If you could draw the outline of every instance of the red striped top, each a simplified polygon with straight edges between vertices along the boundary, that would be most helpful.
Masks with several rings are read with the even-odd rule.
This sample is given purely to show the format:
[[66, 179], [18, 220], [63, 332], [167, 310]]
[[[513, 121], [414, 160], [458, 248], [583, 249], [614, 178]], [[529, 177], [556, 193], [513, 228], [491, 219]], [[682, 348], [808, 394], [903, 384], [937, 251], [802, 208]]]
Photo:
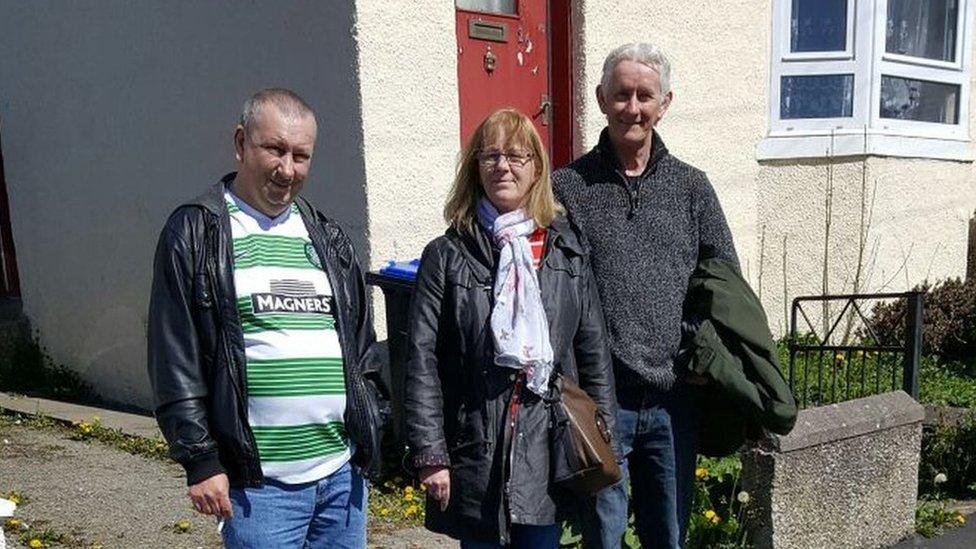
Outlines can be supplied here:
[[533, 265], [535, 269], [539, 269], [543, 257], [546, 234], [546, 228], [542, 227], [538, 227], [533, 233], [529, 235], [528, 240], [531, 247], [531, 251], [533, 258]]

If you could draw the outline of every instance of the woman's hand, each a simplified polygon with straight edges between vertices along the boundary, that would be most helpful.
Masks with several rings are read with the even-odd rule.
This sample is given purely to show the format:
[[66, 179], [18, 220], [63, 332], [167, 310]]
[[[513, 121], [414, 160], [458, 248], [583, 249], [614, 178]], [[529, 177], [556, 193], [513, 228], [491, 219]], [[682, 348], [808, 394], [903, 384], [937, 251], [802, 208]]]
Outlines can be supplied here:
[[421, 481], [427, 488], [428, 495], [439, 502], [441, 511], [446, 510], [450, 497], [450, 472], [448, 467], [442, 466], [435, 466], [431, 467], [425, 467], [420, 470], [420, 477]]

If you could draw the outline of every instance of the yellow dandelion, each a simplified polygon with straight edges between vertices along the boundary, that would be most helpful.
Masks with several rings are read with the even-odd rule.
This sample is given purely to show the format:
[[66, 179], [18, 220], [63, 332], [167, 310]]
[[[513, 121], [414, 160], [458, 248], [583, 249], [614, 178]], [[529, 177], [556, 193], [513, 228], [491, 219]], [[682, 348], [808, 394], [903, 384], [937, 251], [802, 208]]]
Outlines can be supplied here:
[[408, 502], [412, 502], [415, 499], [413, 494], [411, 493], [406, 493], [404, 496], [403, 500]]
[[717, 515], [715, 511], [710, 509], [703, 513], [704, 517], [709, 520], [713, 520]]
[[22, 502], [22, 497], [16, 492], [11, 492], [10, 494], [6, 496], [6, 500], [7, 499], [17, 505], [20, 505]]
[[705, 468], [700, 467], [695, 469], [695, 476], [700, 479], [704, 478], [708, 476], [708, 470]]
[[39, 549], [43, 547], [44, 547], [44, 543], [39, 539], [37, 538], [33, 538], [28, 542], [28, 546], [32, 549]]
[[956, 512], [955, 520], [961, 525], [964, 525], [966, 522], [966, 517], [961, 513]]
[[404, 489], [404, 493], [406, 494], [410, 494], [414, 493], [414, 487], [412, 486], [406, 486]]
[[176, 530], [180, 533], [185, 533], [190, 531], [192, 525], [190, 521], [185, 519], [179, 521], [174, 525]]
[[12, 518], [8, 518], [10, 519], [7, 519], [5, 524], [7, 528], [16, 529], [17, 529], [21, 526], [21, 521], [18, 519]]
[[390, 511], [388, 508], [384, 507], [385, 508], [381, 508], [380, 513], [381, 516], [385, 517], [389, 516], [390, 512]]
[[842, 352], [837, 352], [835, 355], [835, 361], [840, 362], [844, 361], [845, 357], [844, 353]]

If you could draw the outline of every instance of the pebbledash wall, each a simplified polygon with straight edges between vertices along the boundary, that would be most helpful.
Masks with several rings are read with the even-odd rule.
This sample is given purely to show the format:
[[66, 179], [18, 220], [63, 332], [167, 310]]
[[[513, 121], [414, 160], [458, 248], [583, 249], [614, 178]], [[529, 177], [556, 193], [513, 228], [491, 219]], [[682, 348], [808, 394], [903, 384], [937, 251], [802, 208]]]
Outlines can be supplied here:
[[[78, 370], [105, 398], [148, 408], [152, 402], [145, 374], [145, 328], [152, 252], [159, 229], [171, 209], [234, 167], [230, 136], [242, 100], [254, 89], [272, 85], [292, 87], [318, 110], [320, 129], [313, 170], [305, 192], [313, 201], [344, 224], [370, 268], [419, 255], [425, 243], [443, 231], [442, 204], [452, 178], [459, 142], [454, 3], [441, 0], [390, 3], [380, 0], [283, 2], [242, 6], [231, 1], [136, 4], [115, 0], [88, 4], [50, 2], [0, 3], [0, 128], [26, 314], [53, 358]], [[787, 236], [787, 297], [820, 291], [826, 160], [756, 161], [756, 148], [768, 130], [771, 2], [750, 0], [676, 2], [625, 0], [581, 0], [573, 2], [576, 149], [579, 154], [594, 146], [604, 122], [593, 98], [605, 53], [623, 41], [642, 40], [662, 44], [673, 58], [675, 101], [659, 129], [672, 153], [707, 172], [723, 204], [747, 276], [758, 288], [761, 262], [763, 299], [776, 331], [782, 331], [783, 307], [782, 240]], [[969, 162], [870, 157], [865, 160], [870, 180], [877, 181], [868, 290], [905, 288], [925, 278], [964, 274], [966, 221], [976, 202], [976, 176]], [[831, 240], [831, 290], [844, 289], [856, 250], [862, 160], [834, 160], [834, 222]], [[385, 338], [382, 294], [374, 291], [377, 332]]]
[[[903, 291], [923, 280], [965, 275], [967, 222], [976, 207], [976, 173], [972, 162], [882, 157], [757, 161], [757, 146], [768, 133], [772, 1], [738, 0], [680, 2], [617, 0], [588, 0], [575, 3], [578, 144], [585, 150], [594, 144], [605, 122], [593, 98], [605, 54], [618, 43], [641, 40], [661, 44], [671, 56], [674, 69], [674, 103], [658, 129], [673, 154], [706, 171], [719, 196], [732, 229], [744, 272], [758, 292], [760, 279], [764, 306], [776, 333], [784, 333], [784, 298], [821, 293], [828, 163], [833, 165], [833, 211], [829, 242], [829, 293], [851, 292], [859, 248], [862, 173], [866, 173], [868, 199], [877, 188], [864, 258], [861, 291]], [[971, 138], [976, 109], [970, 107], [968, 124]], [[783, 266], [784, 236], [787, 262]], [[972, 32], [972, 17], [965, 32]]]

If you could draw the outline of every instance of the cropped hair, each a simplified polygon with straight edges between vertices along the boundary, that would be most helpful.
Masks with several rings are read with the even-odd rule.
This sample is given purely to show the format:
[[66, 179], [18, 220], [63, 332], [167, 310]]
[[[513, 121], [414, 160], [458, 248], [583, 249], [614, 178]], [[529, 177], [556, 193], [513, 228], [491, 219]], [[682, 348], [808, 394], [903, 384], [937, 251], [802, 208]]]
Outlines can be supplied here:
[[662, 95], [667, 95], [671, 90], [671, 64], [669, 59], [658, 46], [646, 43], [628, 43], [620, 46], [611, 51], [606, 58], [603, 65], [601, 81], [602, 90], [608, 89], [613, 71], [621, 61], [630, 60], [648, 66], [657, 72], [659, 76]]
[[285, 116], [293, 118], [311, 117], [314, 121], [315, 117], [314, 111], [304, 100], [293, 91], [283, 88], [267, 88], [257, 92], [245, 101], [239, 123], [249, 133], [256, 118], [267, 104], [272, 104]]
[[563, 210], [556, 202], [550, 179], [550, 162], [542, 141], [532, 122], [526, 115], [515, 109], [505, 108], [492, 113], [479, 124], [466, 145], [460, 153], [455, 177], [444, 208], [444, 217], [447, 223], [458, 229], [473, 232], [476, 221], [478, 200], [485, 195], [480, 177], [478, 155], [486, 144], [494, 144], [500, 138], [504, 139], [503, 148], [520, 148], [532, 154], [535, 170], [535, 178], [528, 192], [525, 207], [526, 213], [541, 227], [549, 227], [554, 217]]

